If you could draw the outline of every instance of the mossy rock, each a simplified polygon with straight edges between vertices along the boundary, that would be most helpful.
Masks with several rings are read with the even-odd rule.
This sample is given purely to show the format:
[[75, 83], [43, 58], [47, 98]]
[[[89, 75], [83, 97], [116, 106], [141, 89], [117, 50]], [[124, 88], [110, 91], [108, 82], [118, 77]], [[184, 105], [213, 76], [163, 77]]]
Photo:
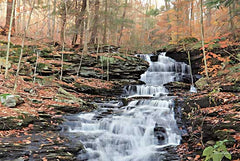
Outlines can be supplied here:
[[30, 124], [34, 122], [33, 121], [36, 119], [34, 117], [27, 114], [23, 114], [17, 117], [1, 117], [0, 120], [0, 130], [6, 130], [21, 129], [22, 127], [26, 127]]
[[218, 130], [214, 132], [214, 136], [220, 140], [223, 140], [228, 139], [229, 141], [229, 138], [233, 138], [230, 136], [235, 134], [235, 131], [224, 129], [226, 130]]
[[5, 57], [6, 55], [6, 51], [0, 51], [0, 57]]
[[31, 63], [36, 63], [37, 57], [35, 56], [33, 56], [27, 59], [27, 61]]
[[213, 44], [209, 44], [208, 46], [208, 50], [212, 50], [218, 48], [220, 48], [221, 47], [219, 43], [215, 43]]
[[201, 42], [199, 41], [200, 42], [193, 43], [190, 48], [192, 50], [197, 50], [201, 48], [202, 46]]
[[49, 69], [50, 65], [49, 64], [39, 63], [38, 63], [37, 67], [38, 71], [41, 70], [45, 70]]
[[52, 53], [52, 50], [48, 48], [45, 48], [40, 50], [42, 54], [47, 54]]
[[107, 63], [111, 64], [116, 63], [120, 61], [124, 61], [120, 59], [119, 59], [109, 56], [110, 57], [104, 56], [100, 56], [99, 58], [101, 63], [102, 63], [105, 68], [107, 65]]
[[[21, 52], [21, 46], [18, 48], [14, 49], [12, 53], [13, 53], [14, 56], [20, 56]], [[29, 55], [27, 54], [31, 52], [31, 50], [27, 48], [23, 48], [23, 55]]]
[[178, 43], [181, 44], [186, 44], [198, 42], [198, 39], [194, 37], [186, 37], [184, 38], [179, 40]]
[[18, 63], [19, 61], [19, 56], [12, 56], [8, 58], [10, 59], [9, 60], [13, 62], [14, 63]]
[[23, 120], [22, 125], [24, 127], [28, 126], [29, 124], [33, 123], [33, 122], [35, 119], [36, 118], [26, 113], [22, 113], [22, 115], [18, 116], [18, 120], [19, 119]]
[[208, 83], [208, 82], [207, 78], [201, 77], [203, 78], [201, 78], [197, 81], [195, 83], [197, 88], [201, 90], [203, 90], [209, 86]]
[[32, 76], [33, 74], [33, 66], [31, 66], [31, 64], [27, 62], [27, 63], [24, 64], [21, 68], [19, 74], [21, 75], [28, 76]]
[[179, 46], [180, 45], [174, 44], [169, 44], [165, 46], [164, 45], [163, 49], [169, 52], [175, 52], [176, 50]]

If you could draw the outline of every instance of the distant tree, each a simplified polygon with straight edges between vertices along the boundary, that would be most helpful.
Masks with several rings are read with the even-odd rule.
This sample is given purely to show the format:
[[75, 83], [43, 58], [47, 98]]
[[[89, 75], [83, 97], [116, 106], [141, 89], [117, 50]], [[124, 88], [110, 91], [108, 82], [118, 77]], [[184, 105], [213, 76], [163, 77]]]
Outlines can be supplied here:
[[91, 36], [90, 43], [94, 44], [95, 42], [97, 45], [98, 41], [97, 37], [99, 25], [99, 12], [100, 2], [99, 0], [95, 0], [95, 2], [94, 7], [95, 5], [94, 13], [94, 17], [93, 21], [92, 32]]
[[107, 42], [107, 19], [108, 5], [108, 0], [105, 0], [104, 5], [104, 25], [103, 38], [102, 42], [103, 40], [103, 44], [106, 44]]
[[[124, 24], [123, 23], [121, 24], [120, 35], [118, 41], [118, 43], [116, 44], [120, 45], [121, 39], [123, 34]], [[128, 0], [125, 0], [124, 7], [123, 15], [122, 16], [122, 20], [124, 20], [126, 15], [127, 1]]]
[[19, 58], [19, 60], [16, 74], [14, 84], [14, 94], [16, 89], [17, 88], [17, 84], [19, 75], [20, 68], [22, 60], [24, 46], [25, 40], [28, 30], [29, 25], [31, 20], [32, 13], [34, 8], [35, 2], [35, 0], [32, 0], [30, 15], [29, 16], [28, 21], [25, 28], [24, 29], [24, 35], [22, 36], [21, 51]]
[[84, 24], [83, 26], [84, 17], [86, 10], [87, 4], [87, 0], [83, 0], [81, 1], [75, 0], [75, 23], [74, 32], [72, 40], [72, 45], [75, 45], [79, 34], [80, 32], [80, 45], [82, 45], [83, 37], [82, 33], [84, 26], [83, 28]]
[[[6, 61], [5, 60], [6, 64], [8, 64], [9, 58], [10, 49], [11, 35], [13, 20], [15, 8], [15, 0], [13, 0], [11, 4], [12, 4], [11, 10], [12, 8], [11, 13], [9, 25], [8, 28], [9, 26], [8, 33], [8, 44], [7, 48]], [[8, 65], [6, 65], [5, 76], [6, 79], [8, 76]], [[9, 5], [8, 8], [10, 8]]]
[[201, 37], [202, 47], [204, 59], [205, 73], [207, 78], [209, 78], [208, 73], [207, 64], [206, 59], [206, 55], [204, 41], [204, 31], [203, 16], [203, 0], [200, 0], [200, 11], [201, 19], [200, 17], [201, 29]]
[[11, 19], [11, 15], [13, 19], [12, 20], [11, 33], [12, 35], [15, 31], [15, 7], [16, 1], [14, 0], [7, 0], [7, 7], [6, 22], [4, 28], [5, 31], [9, 31], [10, 23]]
[[239, 0], [207, 0], [206, 3], [207, 6], [210, 7], [219, 9], [223, 7], [228, 7], [229, 21], [229, 28], [233, 35], [234, 39], [236, 38], [235, 27], [235, 25], [233, 21], [233, 17], [239, 15], [239, 9], [240, 11], [239, 7], [240, 9], [239, 5], [237, 10], [236, 8], [236, 4], [240, 5], [239, 4]]

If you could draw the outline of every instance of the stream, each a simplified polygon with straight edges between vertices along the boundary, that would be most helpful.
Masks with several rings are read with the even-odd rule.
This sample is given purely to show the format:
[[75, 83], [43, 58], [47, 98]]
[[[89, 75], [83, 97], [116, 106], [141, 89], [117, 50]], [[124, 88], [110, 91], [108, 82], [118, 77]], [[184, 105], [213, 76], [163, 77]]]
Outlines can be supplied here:
[[82, 161], [88, 160], [92, 161], [168, 161], [179, 160], [174, 148], [176, 145], [180, 144], [181, 138], [181, 133], [177, 126], [174, 111], [174, 96], [168, 96], [169, 92], [164, 86], [165, 83], [176, 81], [180, 81], [184, 75], [189, 75], [189, 66], [165, 56], [165, 52], [158, 55], [157, 59], [151, 59], [152, 54], [140, 55], [135, 55], [149, 62], [150, 65], [147, 71], [141, 75], [141, 81], [146, 83], [143, 85], [130, 85], [125, 87], [122, 97], [125, 97], [131, 101], [125, 107], [121, 101], [111, 101], [103, 103], [98, 103], [98, 110], [90, 113], [82, 113], [72, 116], [66, 116], [67, 120], [64, 125], [67, 129], [65, 127], [65, 132], [73, 139], [83, 144], [86, 150], [80, 152], [77, 157], [77, 160]]

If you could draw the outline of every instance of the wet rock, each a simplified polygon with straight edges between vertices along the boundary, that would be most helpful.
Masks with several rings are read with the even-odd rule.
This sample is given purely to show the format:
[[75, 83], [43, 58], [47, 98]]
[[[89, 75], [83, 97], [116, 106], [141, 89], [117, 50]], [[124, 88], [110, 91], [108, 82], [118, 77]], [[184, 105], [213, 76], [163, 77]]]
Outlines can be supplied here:
[[158, 144], [162, 145], [163, 144], [165, 143], [167, 138], [166, 129], [163, 127], [162, 127], [156, 123], [154, 129], [154, 135], [157, 139], [158, 140]]
[[[190, 83], [191, 85], [192, 81], [191, 75], [183, 75], [182, 77], [182, 81], [185, 83]], [[193, 83], [194, 83], [202, 77], [203, 76], [199, 75], [195, 74], [197, 75], [193, 75]]]
[[154, 55], [150, 57], [150, 58], [152, 62], [157, 62], [158, 60], [158, 55]]

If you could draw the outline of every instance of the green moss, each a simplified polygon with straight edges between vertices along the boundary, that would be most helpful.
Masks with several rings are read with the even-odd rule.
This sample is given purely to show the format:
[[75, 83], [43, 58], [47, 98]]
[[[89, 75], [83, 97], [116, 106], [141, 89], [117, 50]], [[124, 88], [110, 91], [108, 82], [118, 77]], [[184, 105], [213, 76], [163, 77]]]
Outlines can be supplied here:
[[201, 48], [202, 46], [201, 41], [200, 41], [196, 43], [195, 43], [191, 46], [191, 50], [197, 50]]
[[39, 63], [37, 67], [37, 69], [41, 70], [44, 69], [48, 69], [48, 65], [43, 63]]
[[14, 63], [18, 63], [19, 61], [19, 57], [17, 56], [12, 56], [8, 59]]
[[41, 53], [46, 54], [52, 53], [52, 50], [48, 48], [45, 48], [41, 50]]
[[194, 37], [188, 37], [181, 39], [177, 42], [180, 44], [186, 44], [198, 42], [198, 39]]
[[29, 125], [29, 124], [33, 122], [34, 119], [35, 118], [26, 113], [21, 113], [23, 114], [17, 117], [17, 118], [21, 120], [22, 120], [22, 126], [24, 126], [24, 127]]
[[31, 63], [35, 63], [37, 59], [37, 57], [35, 56], [33, 56], [28, 59], [26, 60], [29, 61]]
[[215, 43], [213, 44], [209, 44], [208, 49], [209, 50], [213, 50], [215, 48], [220, 48], [220, 44], [219, 43]]
[[71, 65], [63, 64], [63, 69], [73, 68], [73, 66]]
[[178, 49], [178, 45], [174, 44], [170, 44], [166, 45], [163, 49], [165, 49], [167, 51], [176, 50], [177, 47]]
[[100, 58], [99, 58], [101, 63], [103, 63], [103, 66], [107, 66], [107, 63], [112, 64], [117, 62], [118, 61], [122, 61], [124, 60], [117, 59], [110, 56], [109, 57], [105, 56], [100, 56]]
[[201, 90], [202, 90], [208, 86], [207, 78], [201, 78], [196, 82], [195, 83], [197, 88]]

